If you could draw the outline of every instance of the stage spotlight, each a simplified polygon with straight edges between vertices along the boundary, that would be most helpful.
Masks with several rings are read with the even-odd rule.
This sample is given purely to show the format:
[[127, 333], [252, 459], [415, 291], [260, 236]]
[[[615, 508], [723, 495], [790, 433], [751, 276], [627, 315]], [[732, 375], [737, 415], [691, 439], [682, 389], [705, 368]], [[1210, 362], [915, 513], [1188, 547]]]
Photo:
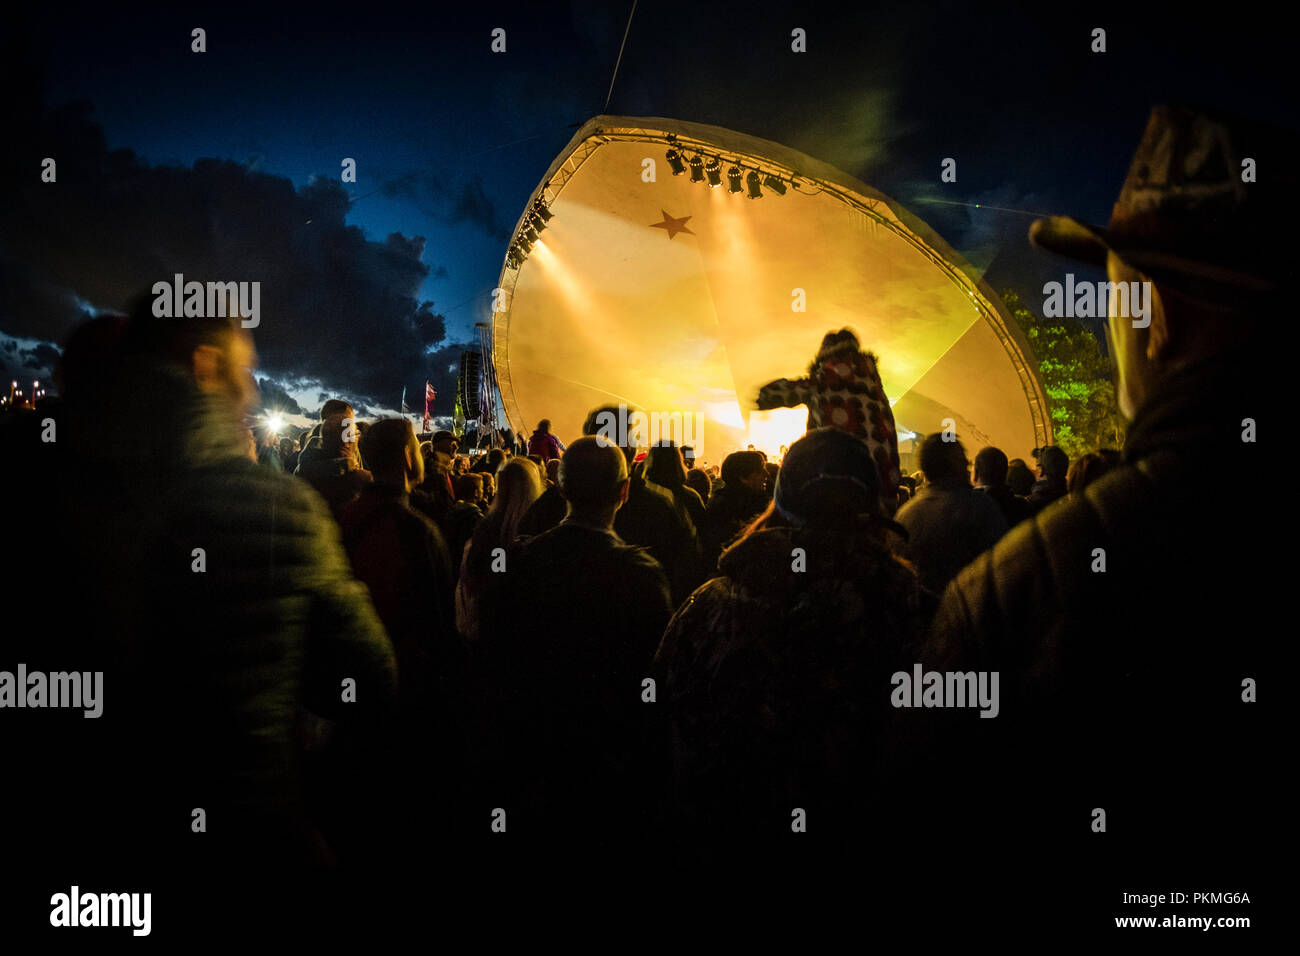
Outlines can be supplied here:
[[520, 252], [525, 256], [530, 252], [533, 244], [533, 240], [530, 240], [525, 233], [521, 233], [517, 238], [517, 242]]
[[685, 173], [685, 165], [679, 152], [675, 149], [669, 149], [666, 154], [666, 158], [673, 175], [679, 175]]
[[733, 193], [738, 193], [742, 191], [743, 187], [743, 181], [742, 172], [738, 166], [733, 165], [727, 170], [728, 186], [729, 191]]
[[721, 185], [721, 165], [719, 160], [715, 156], [705, 164], [705, 173], [710, 187], [717, 187]]
[[746, 182], [748, 189], [749, 198], [753, 199], [762, 198], [759, 173], [752, 171], [746, 176]]
[[546, 228], [545, 220], [534, 210], [529, 216], [527, 222], [538, 234]]
[[508, 261], [511, 267], [518, 270], [524, 261], [524, 257], [522, 253], [516, 245], [512, 244], [509, 249], [508, 256]]
[[527, 239], [530, 246], [538, 241], [538, 231], [529, 223], [525, 224], [523, 231], [523, 236]]
[[787, 189], [786, 185], [779, 177], [769, 174], [764, 180], [763, 185], [772, 191], [779, 195], [784, 195]]
[[690, 178], [690, 182], [700, 182], [704, 181], [704, 172], [703, 174], [704, 163], [703, 159], [697, 154], [688, 161], [691, 169]]
[[548, 222], [554, 215], [540, 198], [534, 202], [534, 214], [544, 222]]

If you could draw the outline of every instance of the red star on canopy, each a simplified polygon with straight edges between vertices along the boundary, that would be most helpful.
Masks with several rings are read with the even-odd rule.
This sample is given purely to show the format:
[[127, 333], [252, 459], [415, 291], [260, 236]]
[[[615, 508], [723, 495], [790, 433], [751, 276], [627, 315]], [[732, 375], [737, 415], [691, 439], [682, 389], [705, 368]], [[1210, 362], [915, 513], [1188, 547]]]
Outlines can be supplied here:
[[664, 220], [658, 223], [650, 224], [653, 228], [662, 228], [666, 230], [670, 240], [679, 232], [684, 232], [688, 234], [695, 235], [695, 233], [684, 224], [692, 217], [688, 216], [680, 218], [675, 218], [668, 215], [666, 211], [660, 210]]

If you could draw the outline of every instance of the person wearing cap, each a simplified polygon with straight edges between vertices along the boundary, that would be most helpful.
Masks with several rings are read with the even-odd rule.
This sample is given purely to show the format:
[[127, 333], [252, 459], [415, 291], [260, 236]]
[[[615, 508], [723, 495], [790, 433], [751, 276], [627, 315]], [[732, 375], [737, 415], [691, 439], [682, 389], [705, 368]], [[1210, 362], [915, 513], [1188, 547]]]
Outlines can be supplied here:
[[[881, 509], [878, 464], [867, 446], [839, 429], [819, 428], [792, 444], [779, 475], [772, 503], [721, 556], [718, 575], [697, 589], [669, 623], [655, 659], [661, 702], [671, 716], [673, 825], [702, 840], [754, 837], [789, 826], [791, 807], [803, 807], [826, 825], [849, 826], [866, 791], [867, 756], [888, 712], [888, 675], [904, 644], [921, 639], [935, 603], [908, 566], [890, 552], [885, 532], [900, 530]], [[761, 841], [751, 845], [761, 853], [771, 847]]]
[[459, 446], [458, 440], [452, 431], [441, 430], [434, 433], [429, 441], [433, 450], [447, 456], [449, 460], [454, 457]]
[[[1001, 672], [1001, 712], [996, 720], [941, 721], [899, 749], [931, 756], [937, 777], [898, 772], [915, 786], [898, 794], [900, 812], [920, 814], [947, 852], [969, 852], [977, 834], [1000, 846], [1033, 842], [1056, 873], [1068, 873], [1100, 897], [1137, 872], [1155, 885], [1193, 873], [1251, 875], [1267, 837], [1270, 757], [1261, 740], [1263, 715], [1249, 688], [1265, 681], [1263, 647], [1278, 638], [1260, 603], [1269, 593], [1264, 496], [1234, 500], [1233, 514], [1225, 514], [1211, 479], [1250, 473], [1261, 466], [1252, 423], [1266, 414], [1267, 364], [1294, 251], [1278, 237], [1278, 224], [1294, 222], [1295, 194], [1289, 175], [1295, 135], [1233, 117], [1184, 108], [1153, 109], [1106, 229], [1059, 216], [1033, 223], [1029, 236], [1036, 245], [1105, 268], [1111, 282], [1151, 282], [1151, 309], [1145, 319], [1122, 314], [1112, 296], [1108, 326], [1120, 411], [1131, 420], [1120, 463], [1080, 493], [1062, 498], [1016, 528], [957, 575], [947, 589], [919, 662], [928, 670]], [[962, 779], [979, 779], [958, 804], [942, 797], [944, 814], [933, 813], [935, 788]], [[907, 733], [929, 723], [930, 711], [899, 711]], [[1052, 886], [1058, 900], [1072, 888]]]

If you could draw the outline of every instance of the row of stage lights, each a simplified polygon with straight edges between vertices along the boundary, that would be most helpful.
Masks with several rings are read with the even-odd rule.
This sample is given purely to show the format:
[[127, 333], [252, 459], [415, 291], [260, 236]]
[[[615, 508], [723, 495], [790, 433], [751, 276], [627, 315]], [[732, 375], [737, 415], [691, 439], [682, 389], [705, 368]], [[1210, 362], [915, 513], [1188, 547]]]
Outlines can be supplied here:
[[[716, 156], [706, 157], [698, 152], [687, 160], [678, 149], [674, 147], [667, 150], [666, 159], [674, 176], [685, 174], [689, 166], [690, 182], [707, 182], [710, 187], [720, 187], [723, 183], [722, 161]], [[727, 188], [732, 194], [747, 191], [749, 199], [762, 198], [762, 189], [767, 189], [779, 195], [785, 195], [788, 185], [780, 178], [770, 173], [763, 177], [758, 170], [746, 170], [733, 162], [726, 171]]]
[[[553, 214], [539, 196], [535, 201], [520, 232], [509, 246], [507, 260], [509, 265], [517, 271], [526, 259]], [[674, 176], [685, 174], [689, 166], [691, 182], [707, 182], [710, 187], [721, 187], [723, 178], [721, 158], [697, 153], [686, 159], [675, 146], [667, 151], [666, 159]], [[726, 171], [728, 191], [732, 193], [748, 192], [749, 199], [762, 198], [764, 188], [779, 195], [785, 195], [788, 184], [775, 174], [761, 175], [758, 170], [747, 170], [734, 163]]]
[[517, 270], [526, 258], [553, 215], [540, 197], [535, 202], [524, 222], [520, 232], [508, 249], [508, 261], [511, 267]]

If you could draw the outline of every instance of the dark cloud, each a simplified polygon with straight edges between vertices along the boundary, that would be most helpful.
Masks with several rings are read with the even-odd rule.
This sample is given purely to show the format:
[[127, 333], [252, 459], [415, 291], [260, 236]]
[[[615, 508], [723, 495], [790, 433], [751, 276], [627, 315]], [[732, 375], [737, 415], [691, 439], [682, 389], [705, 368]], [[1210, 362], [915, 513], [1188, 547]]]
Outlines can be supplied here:
[[302, 415], [306, 414], [297, 401], [293, 399], [279, 382], [268, 378], [258, 381], [263, 408], [271, 409], [288, 414]]
[[[274, 378], [314, 382], [362, 401], [420, 386], [433, 371], [429, 356], [445, 339], [445, 322], [431, 302], [418, 300], [418, 290], [431, 269], [421, 262], [425, 240], [394, 234], [375, 242], [345, 221], [351, 201], [339, 182], [321, 178], [298, 190], [288, 181], [228, 160], [203, 159], [190, 166], [149, 166], [129, 150], [110, 151], [84, 102], [45, 113], [26, 134], [59, 162], [57, 184], [40, 183], [34, 176], [15, 177], [15, 198], [0, 213], [0, 332], [61, 342], [86, 314], [85, 305], [122, 309], [135, 297], [178, 272], [197, 280], [261, 282], [261, 323], [254, 333], [262, 369]], [[451, 204], [452, 214], [488, 222], [494, 213], [480, 186], [468, 185]]]
[[452, 222], [467, 222], [480, 227], [492, 238], [504, 242], [509, 240], [509, 230], [500, 219], [494, 206], [484, 190], [481, 178], [476, 176], [469, 182], [462, 184], [456, 197], [452, 215]]
[[52, 371], [61, 354], [59, 349], [49, 344], [41, 343], [33, 348], [21, 350], [20, 356], [23, 360], [23, 367], [47, 373]]
[[503, 243], [508, 241], [511, 223], [507, 224], [486, 192], [481, 175], [475, 174], [462, 181], [449, 185], [437, 172], [406, 171], [385, 179], [379, 189], [386, 198], [410, 200], [418, 204], [426, 214], [433, 218], [450, 224], [467, 223], [479, 228], [492, 239]]

